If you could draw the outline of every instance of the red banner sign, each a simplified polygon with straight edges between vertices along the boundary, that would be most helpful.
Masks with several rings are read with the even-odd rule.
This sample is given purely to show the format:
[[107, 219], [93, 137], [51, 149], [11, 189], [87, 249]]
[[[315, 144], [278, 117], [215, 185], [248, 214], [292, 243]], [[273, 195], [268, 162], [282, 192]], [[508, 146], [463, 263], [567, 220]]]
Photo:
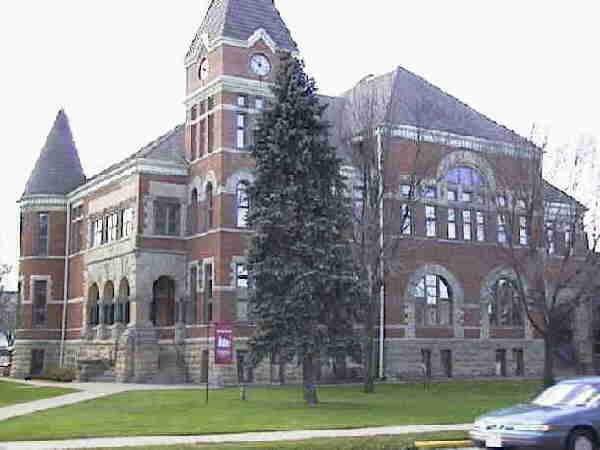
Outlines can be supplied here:
[[231, 324], [216, 324], [215, 329], [215, 364], [233, 364], [233, 332]]

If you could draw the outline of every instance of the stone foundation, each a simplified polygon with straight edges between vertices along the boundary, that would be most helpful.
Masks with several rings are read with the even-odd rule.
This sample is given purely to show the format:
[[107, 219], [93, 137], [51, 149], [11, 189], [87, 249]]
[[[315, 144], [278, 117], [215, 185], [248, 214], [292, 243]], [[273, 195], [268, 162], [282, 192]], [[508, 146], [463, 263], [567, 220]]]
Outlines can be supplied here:
[[499, 375], [496, 360], [496, 350], [506, 350], [506, 376], [516, 376], [517, 363], [513, 349], [523, 349], [524, 376], [541, 376], [544, 362], [544, 345], [542, 340], [499, 340], [450, 339], [446, 341], [421, 339], [417, 340], [395, 339], [386, 340], [384, 373], [387, 378], [393, 380], [406, 380], [419, 379], [423, 377], [423, 357], [422, 350], [431, 350], [431, 378], [448, 378], [442, 359], [442, 351], [450, 349], [452, 365], [452, 377], [483, 377]]
[[[214, 341], [212, 337], [205, 339], [189, 339], [177, 344], [172, 341], [159, 340], [155, 328], [127, 328], [117, 339], [77, 341], [65, 344], [65, 366], [77, 369], [82, 361], [101, 361], [114, 372], [114, 379], [119, 382], [153, 383], [160, 382], [205, 384], [208, 371], [208, 383], [213, 386], [229, 386], [238, 384], [237, 353], [247, 351], [246, 338], [238, 338], [234, 343], [233, 364], [219, 365], [214, 364]], [[500, 368], [497, 358], [497, 350], [505, 350], [505, 374], [509, 377], [517, 375], [517, 363], [515, 350], [523, 350], [523, 376], [541, 376], [543, 367], [544, 346], [542, 340], [478, 339], [386, 339], [384, 375], [389, 381], [415, 380], [422, 379], [424, 371], [422, 350], [428, 350], [430, 354], [432, 378], [448, 378], [448, 372], [443, 360], [444, 350], [447, 359], [450, 350], [451, 376], [460, 378], [498, 376]], [[301, 367], [295, 362], [287, 362], [283, 366], [265, 359], [257, 368], [241, 370], [248, 383], [263, 384], [295, 384], [301, 382]], [[60, 348], [59, 342], [29, 341], [19, 341], [15, 347], [11, 377], [22, 378], [31, 373], [32, 349], [44, 350], [43, 368], [58, 363]], [[333, 361], [323, 360], [321, 364], [319, 383], [329, 383], [343, 381], [359, 381], [363, 368], [349, 361]]]

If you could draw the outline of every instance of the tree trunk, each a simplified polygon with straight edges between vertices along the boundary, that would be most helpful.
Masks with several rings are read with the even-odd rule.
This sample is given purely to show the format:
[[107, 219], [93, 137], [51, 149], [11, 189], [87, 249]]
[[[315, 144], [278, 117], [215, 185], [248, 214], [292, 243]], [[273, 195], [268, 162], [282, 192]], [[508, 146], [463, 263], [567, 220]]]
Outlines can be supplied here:
[[368, 317], [365, 326], [366, 341], [365, 344], [365, 370], [363, 388], [363, 393], [375, 393], [375, 367], [374, 360], [375, 356], [374, 334], [374, 330], [372, 316], [372, 307]]
[[544, 370], [543, 383], [546, 388], [551, 386], [555, 383], [554, 372], [553, 344], [552, 336], [546, 334], [544, 337], [545, 352], [544, 359]]
[[303, 370], [302, 374], [303, 378], [303, 383], [304, 399], [307, 404], [317, 404], [318, 402], [316, 387], [314, 381], [314, 357], [311, 353], [310, 355], [306, 354], [308, 355], [304, 355], [303, 362]]
[[375, 320], [376, 316], [375, 311], [375, 305], [379, 304], [374, 300], [378, 298], [378, 294], [374, 288], [375, 284], [373, 280], [373, 274], [370, 265], [368, 269], [369, 283], [369, 303], [367, 306], [367, 312], [365, 322], [365, 329], [364, 331], [366, 339], [364, 352], [365, 366], [363, 389], [364, 393], [375, 393], [375, 376], [376, 378], [374, 359], [376, 356], [376, 347], [374, 344], [375, 334]]

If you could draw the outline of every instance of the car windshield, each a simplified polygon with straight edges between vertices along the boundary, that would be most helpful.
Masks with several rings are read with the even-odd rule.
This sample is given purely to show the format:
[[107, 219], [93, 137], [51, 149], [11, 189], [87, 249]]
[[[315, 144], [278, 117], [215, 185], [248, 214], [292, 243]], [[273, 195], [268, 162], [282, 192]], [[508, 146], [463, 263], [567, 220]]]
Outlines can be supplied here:
[[586, 384], [558, 384], [543, 391], [539, 396], [534, 399], [532, 403], [542, 406], [555, 406], [559, 405], [576, 406], [586, 406], [600, 399], [600, 393], [599, 386]]

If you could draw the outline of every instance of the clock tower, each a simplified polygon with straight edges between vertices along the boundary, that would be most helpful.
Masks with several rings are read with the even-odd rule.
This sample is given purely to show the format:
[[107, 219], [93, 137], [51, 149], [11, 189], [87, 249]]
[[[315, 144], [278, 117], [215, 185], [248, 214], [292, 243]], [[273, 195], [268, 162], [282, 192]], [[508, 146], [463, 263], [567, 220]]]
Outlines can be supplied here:
[[[233, 324], [234, 330], [234, 353], [237, 363], [243, 357], [245, 340], [253, 332], [248, 320], [246, 304], [248, 275], [245, 267], [247, 243], [250, 232], [246, 226], [245, 215], [249, 205], [243, 187], [245, 181], [251, 181], [254, 164], [249, 152], [256, 115], [260, 113], [271, 95], [270, 86], [274, 79], [281, 52], [296, 53], [297, 47], [272, 0], [211, 0], [205, 17], [191, 44], [185, 58], [186, 82], [186, 125], [185, 154], [190, 166], [188, 208], [188, 291], [193, 311], [186, 313], [194, 315], [201, 326], [193, 329], [191, 337], [203, 341], [212, 335], [215, 323]], [[231, 366], [210, 371], [220, 381], [236, 376]], [[211, 346], [207, 340], [201, 358], [214, 360]]]

